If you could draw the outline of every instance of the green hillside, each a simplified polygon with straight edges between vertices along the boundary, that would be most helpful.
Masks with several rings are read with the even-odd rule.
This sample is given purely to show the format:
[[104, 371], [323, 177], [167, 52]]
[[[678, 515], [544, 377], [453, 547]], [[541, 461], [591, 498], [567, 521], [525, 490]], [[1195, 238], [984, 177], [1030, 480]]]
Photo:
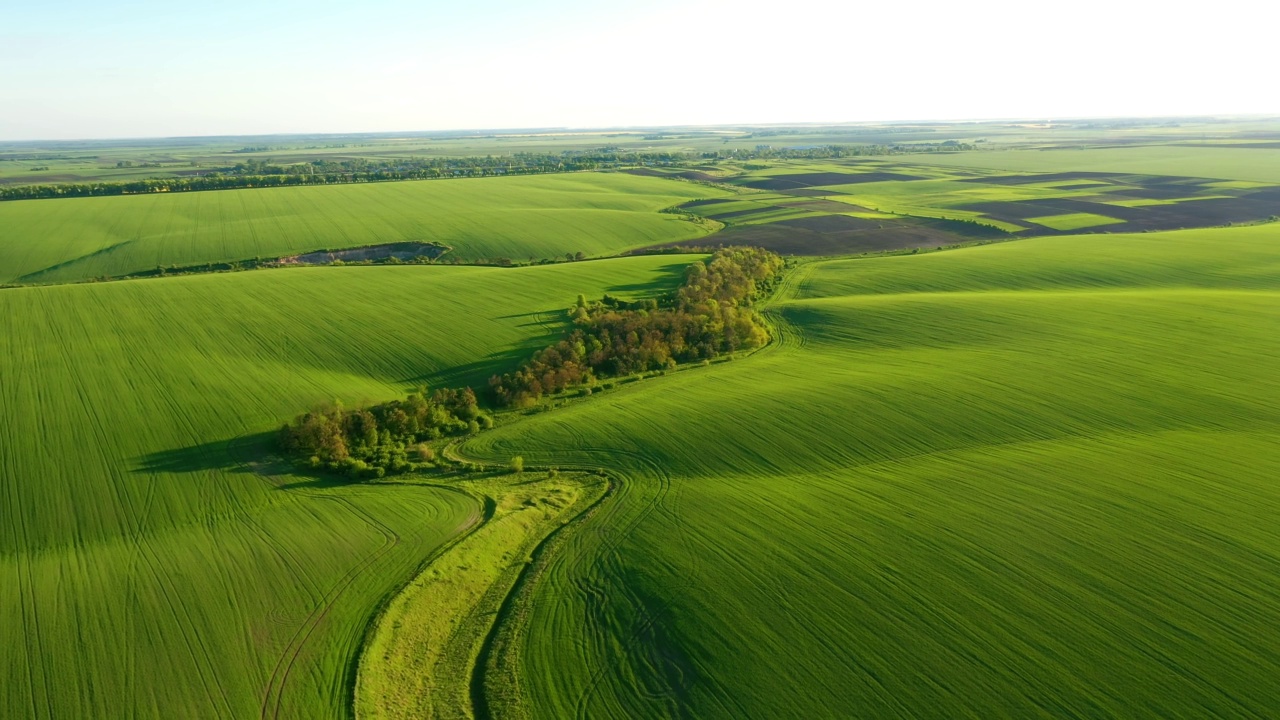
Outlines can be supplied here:
[[411, 385], [480, 383], [559, 331], [561, 311], [578, 294], [650, 295], [674, 284], [688, 258], [669, 255], [527, 268], [365, 267], [294, 269], [0, 291], [0, 624], [12, 644], [0, 661], [0, 715], [7, 717], [343, 717], [350, 709], [357, 651], [377, 602], [400, 587], [442, 545], [477, 522], [482, 509], [471, 494], [427, 485], [338, 485], [284, 475], [261, 465], [263, 434], [312, 404], [338, 398], [348, 403], [398, 397]]
[[619, 174], [578, 173], [560, 175], [261, 189], [8, 202], [0, 203], [0, 283], [55, 283], [126, 274], [167, 266], [278, 257], [309, 251], [409, 241], [438, 242], [453, 247], [452, 256], [464, 260], [500, 257], [521, 261], [581, 252], [588, 256], [607, 255], [638, 247], [701, 237], [705, 229], [659, 210], [692, 199], [725, 195], [724, 191], [684, 182]]
[[1264, 630], [1280, 622], [1280, 536], [1271, 520], [1280, 509], [1280, 382], [1273, 371], [1280, 349], [1280, 248], [1274, 226], [1167, 234], [1039, 239], [927, 255], [814, 262], [801, 267], [771, 309], [780, 341], [750, 357], [625, 386], [608, 395], [484, 433], [462, 448], [474, 456], [609, 467], [625, 479], [615, 499], [548, 559], [538, 586], [520, 599], [513, 644], [485, 672], [502, 717], [1260, 717], [1280, 704], [1273, 679], [1280, 670], [1280, 651]]
[[[979, 168], [1017, 172], [1047, 172], [1080, 171], [1129, 173], [1157, 175], [1187, 176], [1273, 183], [1280, 182], [1280, 153], [1275, 149], [1263, 149], [1241, 146], [1219, 145], [1215, 147], [1159, 144], [1130, 147], [1089, 148], [1061, 147], [1031, 150], [988, 151], [920, 156], [912, 160], [922, 164], [952, 167]], [[1083, 140], [1081, 145], [1088, 145], [1090, 140]]]

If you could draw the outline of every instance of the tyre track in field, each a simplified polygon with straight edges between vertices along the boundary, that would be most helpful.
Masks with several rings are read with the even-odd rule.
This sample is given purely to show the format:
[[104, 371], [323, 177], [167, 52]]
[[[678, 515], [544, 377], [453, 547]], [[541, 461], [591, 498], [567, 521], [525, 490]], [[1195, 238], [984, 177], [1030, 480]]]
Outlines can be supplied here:
[[[622, 544], [635, 529], [661, 507], [671, 488], [671, 477], [654, 461], [639, 451], [583, 445], [581, 434], [569, 425], [561, 427], [576, 441], [569, 443], [575, 451], [589, 455], [603, 453], [614, 456], [624, 455], [648, 471], [635, 478], [629, 473], [612, 472], [598, 465], [576, 464], [557, 465], [562, 469], [603, 474], [611, 485], [601, 498], [560, 529], [571, 527], [600, 511], [605, 517], [593, 518], [592, 528], [583, 530], [598, 539], [597, 551], [562, 559], [576, 591], [587, 599], [587, 607], [599, 610], [591, 627], [599, 631], [591, 641], [600, 657], [607, 655], [610, 642], [608, 617], [601, 612], [608, 606], [609, 594], [605, 586], [592, 579], [598, 577], [608, 577], [609, 573], [598, 570], [601, 564], [612, 564]], [[502, 623], [517, 615], [515, 606], [534, 592], [543, 570], [552, 560], [548, 558], [543, 562], [536, 561], [523, 571], [504, 601], [473, 669], [472, 684], [473, 713], [478, 720], [488, 720], [493, 716], [487, 702], [485, 677]], [[643, 643], [643, 637], [660, 617], [637, 598], [627, 601], [641, 620], [621, 643], [625, 649]], [[620, 501], [635, 488], [655, 488], [637, 510], [620, 525], [612, 525], [609, 521], [613, 515], [627, 511]], [[588, 689], [578, 700], [575, 716], [581, 718], [589, 717], [589, 702], [599, 689], [607, 675], [607, 667], [597, 667], [587, 684]], [[537, 558], [560, 535], [559, 529], [542, 541], [532, 554]], [[471, 461], [453, 445], [445, 452], [456, 460]], [[640, 478], [646, 476], [657, 483], [642, 483]], [[686, 534], [682, 532], [683, 542], [691, 543]], [[615, 494], [620, 502], [608, 502]]]
[[[261, 720], [280, 718], [285, 689], [301, 655], [308, 642], [342, 596], [366, 570], [373, 566], [400, 544], [401, 536], [392, 529], [347, 499], [331, 495], [302, 491], [313, 499], [336, 501], [384, 537], [383, 544], [354, 565], [330, 588], [295, 632], [277, 660], [264, 691], [259, 716]], [[244, 436], [228, 443], [228, 455], [245, 470], [253, 473], [274, 488], [281, 486], [274, 476], [263, 473], [250, 462], [247, 455], [236, 456], [242, 451], [241, 446], [249, 444]], [[482, 508], [477, 506], [462, 524], [463, 529], [455, 541], [473, 532], [483, 523]], [[441, 486], [429, 486], [433, 489], [455, 491], [473, 500], [472, 496], [464, 492]]]
[[349, 569], [335, 584], [298, 629], [279, 658], [265, 691], [260, 717], [264, 719], [280, 717], [285, 688], [304, 648], [343, 593], [361, 575], [400, 543], [401, 537], [389, 528], [344, 498], [327, 498], [343, 505], [355, 515], [383, 536], [383, 544]]
[[[193, 667], [197, 670], [210, 707], [222, 707], [227, 717], [233, 717], [234, 713], [225, 687], [217, 680], [218, 674], [210, 659], [215, 656], [209, 651], [203, 634], [192, 631], [195, 627], [189, 607], [184, 603], [174, 600], [181, 595], [168, 572], [164, 570], [165, 563], [143, 531], [143, 519], [136, 514], [133, 504], [117, 491], [117, 502], [133, 525], [131, 536], [140, 556], [154, 578], [164, 601], [179, 628]], [[190, 436], [197, 436], [191, 420], [171, 395], [166, 400], [170, 417], [181, 419], [179, 429]], [[135, 366], [135, 377], [146, 377], [147, 384], [164, 387], [164, 379], [153, 364], [142, 363]], [[148, 495], [154, 487], [154, 477]], [[95, 422], [98, 427], [102, 422]]]
[[[583, 562], [574, 573], [578, 578], [588, 578], [598, 564], [610, 564], [609, 557], [615, 556], [626, 537], [656, 512], [664, 513], [671, 521], [670, 526], [676, 528], [686, 554], [695, 568], [699, 566], [697, 544], [679, 520], [673, 505], [678, 504], [683, 490], [678, 486], [672, 495], [673, 482], [670, 475], [656, 462], [637, 451], [623, 451], [611, 448], [584, 447], [578, 442], [579, 449], [589, 453], [624, 454], [647, 469], [642, 475], [658, 480], [658, 491], [646, 505], [611, 542], [602, 543], [602, 551], [589, 569]], [[770, 306], [791, 300], [816, 265], [807, 263], [788, 272], [773, 295], [761, 308], [769, 321], [772, 342], [759, 350], [771, 352], [804, 347], [804, 336], [776, 312], [768, 312]], [[627, 600], [641, 619], [622, 643], [623, 650], [632, 648], [644, 642], [644, 637], [661, 618], [666, 608], [654, 609], [651, 604], [632, 597]], [[605, 667], [597, 667], [578, 701], [576, 716], [582, 720], [590, 717], [590, 701], [603, 687], [607, 673]], [[668, 688], [667, 692], [661, 694], [647, 693], [650, 698], [665, 700], [668, 704], [668, 716], [679, 716], [680, 706], [671, 695], [675, 688]], [[584, 579], [576, 581], [585, 595], [591, 595]], [[608, 638], [601, 636], [596, 639], [598, 648], [603, 649]], [[567, 430], [580, 439], [580, 434], [566, 426]], [[690, 589], [692, 583], [672, 589]], [[601, 591], [594, 594], [599, 598], [605, 594]]]
[[[398, 545], [401, 539], [398, 534], [344, 499], [315, 493], [305, 493], [314, 499], [330, 500], [340, 503], [383, 537], [382, 545], [353, 566], [321, 596], [321, 600], [296, 630], [277, 659], [264, 690], [259, 715], [263, 719], [280, 717], [285, 688], [306, 644], [326, 617], [343, 593], [361, 574]], [[242, 457], [237, 457], [240, 446], [247, 438], [238, 438], [228, 443], [227, 450], [233, 461], [246, 470], [252, 472], [273, 488], [280, 486], [274, 477], [260, 472]], [[263, 537], [271, 546], [279, 545], [272, 538]]]
[[[601, 568], [613, 565], [624, 541], [655, 512], [665, 513], [679, 531], [680, 541], [692, 563], [697, 563], [697, 545], [690, 533], [677, 522], [677, 513], [666, 501], [678, 502], [681, 493], [678, 489], [672, 496], [672, 478], [656, 461], [639, 451], [585, 445], [581, 432], [567, 423], [560, 428], [572, 438], [567, 444], [575, 452], [587, 455], [624, 456], [645, 469], [636, 477], [598, 465], [564, 464], [557, 467], [603, 474], [611, 486], [597, 502], [571, 521], [568, 527], [590, 518], [598, 512], [605, 514], [592, 523], [591, 535], [598, 539], [597, 551], [560, 559], [576, 591], [587, 600], [587, 607], [599, 610], [591, 627], [597, 631], [590, 641], [601, 658], [609, 655], [608, 617], [603, 613], [609, 597], [606, 587], [591, 578], [609, 576]], [[546, 561], [532, 563], [521, 575], [504, 601], [473, 671], [472, 686], [473, 711], [477, 720], [489, 720], [492, 716], [485, 691], [485, 676], [500, 626], [515, 615], [514, 606], [533, 593]], [[769, 312], [772, 306], [793, 299], [799, 288], [810, 275], [816, 263], [806, 263], [787, 273], [771, 298], [760, 306], [772, 330], [770, 343], [756, 352], [802, 348], [806, 343], [804, 336], [776, 312]], [[661, 618], [664, 609], [654, 610], [651, 604], [632, 596], [626, 600], [640, 620], [621, 644], [625, 650], [644, 643], [644, 637]], [[606, 683], [607, 669], [602, 666], [596, 668], [576, 704], [575, 717], [582, 719], [590, 717], [590, 703]], [[647, 485], [655, 490], [619, 527], [608, 522], [625, 511], [625, 497]], [[676, 689], [669, 684], [664, 692], [645, 692], [646, 696], [666, 701], [669, 716], [679, 716], [681, 708]], [[464, 456], [453, 443], [445, 449], [446, 456], [459, 461], [484, 461]], [[559, 529], [536, 547], [535, 556], [543, 552], [559, 534]], [[656, 484], [641, 482], [645, 478], [656, 480]], [[605, 503], [616, 495], [619, 501]]]

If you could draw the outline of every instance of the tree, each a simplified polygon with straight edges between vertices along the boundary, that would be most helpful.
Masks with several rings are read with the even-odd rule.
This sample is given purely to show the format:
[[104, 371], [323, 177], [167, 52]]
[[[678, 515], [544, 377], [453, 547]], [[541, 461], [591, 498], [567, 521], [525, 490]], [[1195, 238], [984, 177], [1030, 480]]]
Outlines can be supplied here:
[[511, 471], [517, 474], [522, 474], [524, 470], [524, 460], [522, 456], [517, 455], [512, 457], [510, 464]]

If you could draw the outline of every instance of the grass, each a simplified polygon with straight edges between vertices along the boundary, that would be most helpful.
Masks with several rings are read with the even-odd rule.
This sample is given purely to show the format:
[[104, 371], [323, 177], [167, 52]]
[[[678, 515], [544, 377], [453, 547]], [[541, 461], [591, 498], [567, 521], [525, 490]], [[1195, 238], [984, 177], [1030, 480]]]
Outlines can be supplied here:
[[1056, 230], [1067, 231], [1120, 223], [1125, 221], [1090, 213], [1071, 213], [1051, 216], [1026, 218], [1028, 222], [1036, 223]]
[[977, 168], [1015, 172], [1045, 172], [1088, 171], [1200, 177], [1268, 183], [1280, 183], [1280, 151], [1264, 149], [1235, 149], [1228, 147], [1198, 147], [1167, 145], [1152, 146], [1049, 150], [1023, 150], [972, 152], [912, 157], [913, 162], [949, 168]]
[[772, 307], [780, 342], [747, 358], [650, 380], [482, 435], [463, 446], [468, 454], [604, 466], [622, 473], [620, 491], [552, 557], [514, 622], [508, 672], [488, 676], [494, 694], [507, 687], [503, 717], [726, 717], [827, 716], [1063, 717], [1266, 716], [1280, 701], [1271, 679], [1280, 669], [1280, 652], [1267, 629], [1280, 622], [1280, 535], [1269, 520], [1280, 508], [1274, 477], [1280, 470], [1280, 382], [1265, 369], [1280, 352], [1275, 318], [1280, 306], [1280, 252], [1266, 226], [1156, 234], [1043, 238], [927, 255], [813, 262], [802, 266]]
[[[0, 665], [2, 717], [302, 717], [471, 715], [477, 698], [492, 717], [1267, 717], [1279, 703], [1280, 648], [1268, 630], [1280, 623], [1280, 489], [1280, 382], [1271, 370], [1280, 351], [1280, 254], [1273, 225], [1241, 228], [1039, 238], [938, 253], [805, 262], [768, 307], [777, 342], [754, 354], [631, 382], [536, 413], [513, 416], [461, 446], [465, 454], [501, 464], [520, 454], [532, 466], [607, 468], [616, 484], [581, 522], [565, 523], [602, 495], [601, 481], [579, 472], [347, 485], [291, 475], [266, 455], [269, 431], [313, 402], [386, 400], [417, 384], [480, 385], [562, 332], [563, 309], [579, 294], [649, 297], [675, 285], [691, 257], [642, 257], [519, 269], [424, 267], [310, 268], [0, 290], [0, 621], [12, 643]], [[0, 204], [0, 263], [11, 280], [58, 282], [152, 267], [402, 239], [439, 240], [475, 256], [605, 253], [703, 233], [658, 209], [718, 191], [691, 184], [619, 175], [583, 174]], [[928, 171], [876, 159], [864, 167], [926, 175], [925, 182], [848, 185], [845, 202], [960, 216], [952, 204], [1068, 196], [1076, 190], [954, 182], [972, 160], [1015, 171], [1082, 169], [1268, 179], [1270, 154], [1218, 148], [913, 155]], [[762, 192], [732, 205], [763, 208], [796, 199]], [[777, 164], [772, 172], [848, 169], [835, 163]]]
[[527, 268], [363, 267], [297, 269], [4, 290], [0, 300], [0, 578], [0, 620], [12, 645], [0, 663], [0, 715], [7, 717], [342, 717], [350, 706], [356, 655], [375, 606], [418, 572], [423, 561], [479, 521], [483, 509], [473, 495], [451, 489], [406, 485], [333, 485], [258, 464], [264, 434], [314, 403], [338, 398], [347, 403], [394, 398], [416, 383], [478, 384], [560, 332], [561, 311], [577, 294], [647, 296], [675, 285], [689, 257], [659, 256]]
[[606, 481], [594, 475], [550, 475], [540, 472], [468, 482], [460, 486], [483, 497], [493, 510], [487, 522], [436, 559], [391, 602], [379, 620], [362, 655], [356, 694], [356, 715], [363, 718], [407, 718], [468, 716], [472, 705], [472, 669], [505, 598], [529, 562], [534, 548], [550, 533], [587, 508], [603, 494]]
[[0, 202], [0, 282], [53, 283], [120, 275], [167, 266], [278, 257], [307, 251], [406, 241], [437, 241], [455, 248], [451, 256], [466, 260], [504, 256], [520, 262], [581, 252], [589, 256], [608, 255], [638, 247], [701, 237], [707, 230], [658, 210], [695, 198], [725, 195], [721, 190], [682, 182], [621, 174], [581, 173], [564, 175], [260, 189], [71, 199]]

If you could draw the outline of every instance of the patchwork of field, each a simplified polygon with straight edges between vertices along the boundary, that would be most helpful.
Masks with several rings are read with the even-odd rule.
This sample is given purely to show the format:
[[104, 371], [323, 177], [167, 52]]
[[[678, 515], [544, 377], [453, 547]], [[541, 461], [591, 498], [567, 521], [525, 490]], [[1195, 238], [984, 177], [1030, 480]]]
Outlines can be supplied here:
[[642, 382], [480, 435], [463, 446], [468, 455], [607, 466], [625, 477], [617, 496], [547, 561], [539, 587], [524, 596], [507, 660], [490, 665], [484, 679], [491, 691], [508, 688], [502, 717], [1214, 717], [1268, 717], [1279, 704], [1280, 651], [1269, 629], [1280, 623], [1280, 487], [1280, 384], [1273, 371], [1280, 348], [1280, 246], [1273, 226], [1160, 233], [1047, 237], [916, 256], [817, 261], [802, 266], [770, 307], [780, 341], [746, 358]]
[[415, 575], [424, 561], [477, 523], [484, 509], [471, 493], [423, 484], [343, 485], [292, 476], [262, 462], [265, 434], [318, 401], [388, 400], [419, 384], [479, 384], [561, 332], [561, 311], [577, 295], [649, 296], [675, 286], [689, 258], [664, 256], [522, 268], [374, 267], [312, 268], [0, 290], [0, 626], [10, 645], [0, 662], [0, 717], [344, 717], [350, 714], [358, 649], [378, 603]]
[[504, 257], [520, 262], [581, 252], [588, 256], [610, 255], [643, 246], [703, 237], [707, 229], [658, 210], [692, 199], [724, 195], [717, 189], [664, 179], [617, 174], [582, 173], [561, 175], [280, 188], [7, 202], [0, 204], [0, 283], [58, 283], [108, 276], [115, 277], [159, 267], [279, 257], [312, 251], [403, 242], [438, 242], [452, 247], [451, 256], [463, 260]]
[[[928, 154], [899, 159], [857, 158], [819, 163], [782, 161], [718, 180], [744, 189], [738, 197], [701, 199], [682, 206], [690, 211], [729, 225], [713, 239], [718, 243], [759, 245], [782, 252], [811, 255], [831, 255], [937, 247], [988, 240], [1061, 233], [1156, 231], [1266, 222], [1280, 215], [1280, 181], [1261, 182], [1253, 178], [1280, 177], [1280, 155], [1275, 155], [1275, 169], [1264, 155], [1249, 164], [1231, 164], [1212, 153], [1243, 151], [1213, 150], [1199, 162], [1184, 165], [1159, 161], [1159, 155], [1128, 147], [1087, 152], [1100, 166], [1122, 170], [1063, 170], [1087, 166], [1066, 150]], [[1123, 168], [1164, 168], [1181, 167], [1180, 175], [1148, 174]], [[1205, 149], [1165, 148], [1171, 158], [1182, 159], [1181, 153]], [[1204, 170], [1205, 176], [1186, 176], [1191, 170]], [[1037, 162], [1018, 162], [1024, 156], [1038, 158]]]

